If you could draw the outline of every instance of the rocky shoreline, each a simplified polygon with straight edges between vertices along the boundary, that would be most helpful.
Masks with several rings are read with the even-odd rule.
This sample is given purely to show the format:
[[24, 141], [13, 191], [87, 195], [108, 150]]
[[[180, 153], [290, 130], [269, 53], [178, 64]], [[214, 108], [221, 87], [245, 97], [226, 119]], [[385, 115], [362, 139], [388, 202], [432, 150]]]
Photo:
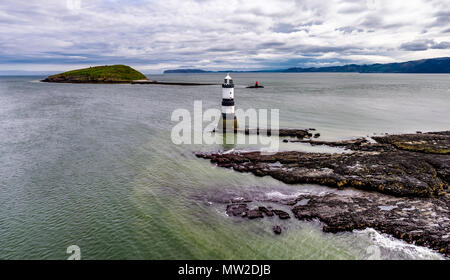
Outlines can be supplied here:
[[[335, 142], [328, 142], [309, 140], [299, 137], [287, 140], [293, 142], [308, 142], [312, 145], [326, 145], [346, 148], [349, 152], [340, 154], [330, 154], [295, 152], [281, 152], [273, 154], [262, 154], [258, 152], [235, 153], [197, 153], [198, 157], [208, 159], [219, 167], [231, 168], [239, 172], [248, 172], [258, 176], [270, 176], [288, 184], [317, 184], [341, 189], [348, 188], [361, 190], [350, 196], [337, 193], [320, 196], [311, 194], [303, 195], [288, 201], [271, 201], [290, 207], [293, 216], [300, 220], [319, 220], [324, 224], [323, 231], [328, 232], [336, 232], [372, 228], [408, 242], [434, 249], [447, 256], [450, 254], [450, 198], [449, 193], [450, 171], [450, 131], [443, 132], [391, 135], [380, 137], [372, 137], [373, 141], [363, 139]], [[227, 205], [228, 216], [236, 216], [251, 219], [270, 217], [275, 211], [263, 205], [251, 210], [246, 203], [233, 203]], [[282, 229], [276, 224], [273, 231], [279, 235]]]
[[[372, 228], [382, 233], [388, 234], [412, 244], [423, 246], [433, 249], [447, 256], [450, 254], [450, 218], [449, 201], [448, 197], [434, 198], [399, 198], [375, 193], [360, 192], [349, 195], [345, 194], [328, 193], [323, 195], [305, 194], [292, 199], [285, 200], [277, 199], [248, 199], [245, 203], [239, 202], [227, 203], [226, 212], [228, 216], [251, 220], [264, 218], [279, 219], [290, 219], [291, 215], [297, 219], [307, 221], [319, 220], [323, 225], [322, 231], [331, 233], [344, 232]], [[274, 209], [270, 206], [266, 206], [266, 203], [275, 204], [290, 208], [292, 215], [282, 210]], [[282, 234], [282, 228], [275, 219], [273, 228], [274, 234]], [[249, 206], [250, 203], [259, 205], [254, 207]]]

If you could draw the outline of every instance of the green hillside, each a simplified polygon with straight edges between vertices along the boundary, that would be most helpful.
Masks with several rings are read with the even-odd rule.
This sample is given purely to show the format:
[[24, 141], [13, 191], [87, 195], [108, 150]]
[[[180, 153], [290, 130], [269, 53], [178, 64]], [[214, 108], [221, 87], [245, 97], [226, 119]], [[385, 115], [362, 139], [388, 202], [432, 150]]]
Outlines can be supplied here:
[[50, 76], [42, 81], [47, 82], [75, 83], [126, 83], [130, 82], [134, 80], [147, 80], [147, 77], [138, 71], [128, 66], [124, 65], [113, 65], [111, 66], [100, 66], [70, 71]]

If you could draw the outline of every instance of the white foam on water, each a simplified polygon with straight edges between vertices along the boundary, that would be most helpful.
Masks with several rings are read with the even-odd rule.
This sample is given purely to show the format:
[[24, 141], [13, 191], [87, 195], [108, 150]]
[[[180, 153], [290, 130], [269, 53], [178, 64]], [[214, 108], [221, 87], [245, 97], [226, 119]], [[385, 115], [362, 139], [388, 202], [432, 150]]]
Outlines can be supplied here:
[[328, 194], [338, 194], [344, 196], [352, 196], [359, 193], [359, 191], [351, 189], [339, 190], [335, 188], [332, 188], [325, 186], [313, 184], [300, 184], [298, 191], [293, 191], [292, 184], [284, 187], [272, 188], [262, 191], [266, 198], [271, 199], [277, 199], [281, 200], [286, 199], [293, 199], [303, 195], [324, 196]]
[[290, 194], [285, 194], [278, 191], [272, 191], [265, 194], [267, 198], [272, 199], [292, 199], [296, 198], [301, 195], [307, 194], [308, 193], [301, 192], [297, 192]]
[[[367, 249], [368, 254], [374, 254], [371, 258], [378, 259], [390, 259], [394, 258], [395, 259], [399, 258], [404, 259], [445, 259], [441, 254], [437, 252], [427, 248], [410, 244], [402, 240], [397, 239], [389, 235], [380, 233], [374, 229], [369, 228], [362, 230], [355, 230], [354, 233], [361, 236], [369, 238], [371, 242], [373, 242], [375, 249], [371, 246]], [[381, 253], [377, 256], [377, 252]]]
[[378, 208], [382, 211], [390, 211], [396, 208], [398, 208], [398, 206], [386, 205], [382, 205], [384, 206], [378, 206]]
[[274, 163], [269, 163], [268, 166], [273, 167], [282, 167], [283, 165], [278, 161]]
[[317, 153], [338, 154], [349, 153], [354, 152], [343, 147], [334, 147], [326, 145], [311, 145], [310, 143], [306, 142], [290, 142], [286, 143], [282, 142], [280, 144], [280, 151], [295, 151], [309, 153]]
[[372, 138], [368, 136], [364, 138], [371, 144], [376, 144], [377, 142]]

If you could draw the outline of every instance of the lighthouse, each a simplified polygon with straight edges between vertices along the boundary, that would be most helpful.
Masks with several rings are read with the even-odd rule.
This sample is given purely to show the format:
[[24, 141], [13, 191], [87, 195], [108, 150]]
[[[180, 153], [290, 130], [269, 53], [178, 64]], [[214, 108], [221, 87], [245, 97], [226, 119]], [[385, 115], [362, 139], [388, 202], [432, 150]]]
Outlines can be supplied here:
[[221, 119], [219, 122], [219, 131], [221, 130], [224, 132], [232, 132], [230, 131], [237, 132], [237, 120], [235, 114], [234, 90], [234, 84], [232, 79], [228, 73], [222, 85], [222, 111], [221, 109], [222, 115]]

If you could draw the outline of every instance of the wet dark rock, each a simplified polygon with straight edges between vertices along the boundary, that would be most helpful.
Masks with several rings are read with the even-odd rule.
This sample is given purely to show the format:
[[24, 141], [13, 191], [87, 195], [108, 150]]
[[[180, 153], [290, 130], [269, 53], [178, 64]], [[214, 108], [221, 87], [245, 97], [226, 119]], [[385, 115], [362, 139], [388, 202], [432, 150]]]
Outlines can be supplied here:
[[286, 212], [281, 210], [273, 210], [273, 213], [279, 217], [281, 219], [290, 219], [290, 215]]
[[[302, 220], [320, 220], [323, 224], [323, 231], [332, 233], [372, 228], [410, 243], [434, 249], [449, 257], [450, 251], [450, 193], [449, 189], [450, 175], [450, 131], [429, 133], [381, 136], [373, 137], [378, 143], [371, 143], [364, 138], [338, 142], [308, 141], [313, 145], [326, 145], [344, 147], [353, 151], [349, 153], [337, 154], [319, 154], [296, 152], [281, 152], [273, 154], [262, 154], [258, 152], [219, 154], [197, 154], [198, 157], [209, 159], [218, 166], [232, 168], [240, 172], [250, 172], [257, 176], [269, 176], [289, 184], [312, 183], [335, 187], [340, 189], [350, 187], [368, 191], [353, 191], [348, 194], [330, 193], [323, 195], [301, 195], [294, 199], [278, 199], [257, 197], [258, 203], [266, 202], [277, 203], [291, 209], [296, 218]], [[291, 217], [287, 212], [262, 206], [252, 210], [245, 203], [235, 203], [227, 206], [228, 216], [246, 217], [251, 210], [251, 217], [271, 216], [276, 215], [281, 219], [287, 219]], [[254, 200], [247, 192], [246, 201]]]
[[[258, 203], [270, 202], [289, 207], [296, 219], [308, 221], [317, 220], [323, 223], [323, 232], [334, 233], [372, 228], [376, 230], [415, 245], [424, 246], [435, 250], [447, 256], [450, 254], [450, 196], [435, 198], [406, 198], [396, 197], [370, 192], [359, 191], [345, 194], [335, 193], [330, 193], [322, 195], [308, 194], [300, 195], [294, 200], [298, 203], [292, 206], [288, 205], [285, 200], [263, 199], [257, 199]], [[262, 218], [265, 211], [270, 211], [281, 219], [287, 219], [291, 216], [287, 212], [280, 210], [271, 210], [264, 206], [249, 211], [247, 204], [232, 204], [227, 206], [227, 212], [231, 216], [251, 219]], [[275, 225], [273, 229], [276, 234], [275, 229], [280, 226]], [[256, 212], [247, 215], [247, 212]]]
[[243, 217], [250, 219], [263, 218], [264, 214], [268, 217], [272, 217], [276, 215], [281, 219], [290, 219], [290, 215], [284, 211], [275, 209], [273, 210], [263, 206], [253, 209], [249, 209], [247, 204], [243, 203], [238, 204], [229, 204], [227, 207], [226, 212], [228, 216]]
[[310, 137], [313, 135], [308, 130], [296, 129], [280, 129], [278, 135], [281, 137], [294, 137], [301, 138]]
[[373, 228], [383, 233], [389, 234], [410, 243], [431, 248], [447, 255], [450, 253], [449, 247], [450, 241], [450, 201], [448, 197], [423, 199], [417, 198], [400, 198], [370, 193], [360, 193], [352, 196], [347, 196], [335, 194], [328, 194], [324, 196], [305, 195], [297, 199], [309, 199], [308, 204], [294, 206], [292, 210], [296, 218], [302, 220], [310, 220], [317, 219], [324, 223], [323, 231], [332, 233]]
[[232, 205], [228, 205], [226, 212], [228, 216], [238, 216], [243, 217], [247, 216], [247, 214], [249, 210], [247, 204], [230, 204]]
[[254, 210], [249, 210], [247, 213], [247, 217], [250, 219], [262, 218], [264, 217], [262, 212], [258, 209], [252, 209]]
[[[426, 197], [441, 196], [449, 192], [450, 172], [450, 156], [447, 152], [450, 148], [450, 133], [442, 132], [438, 133], [397, 135], [373, 138], [379, 143], [370, 143], [365, 139], [358, 139], [342, 142], [330, 142], [332, 146], [341, 146], [351, 149], [353, 153], [333, 154], [307, 153], [294, 151], [271, 154], [262, 154], [258, 152], [218, 154], [197, 154], [198, 157], [209, 159], [220, 167], [232, 168], [239, 172], [250, 172], [257, 176], [269, 176], [289, 184], [319, 184], [339, 188], [353, 187], [358, 189], [369, 190], [396, 196]], [[310, 141], [310, 143], [326, 143], [321, 141]]]
[[261, 206], [260, 208], [259, 206], [259, 210], [267, 216], [270, 217], [274, 216], [274, 212], [271, 210], [265, 207]]
[[444, 131], [446, 132], [429, 133], [411, 134], [395, 135], [391, 135], [384, 137], [373, 137], [373, 139], [380, 143], [385, 144], [389, 144], [394, 146], [398, 149], [409, 151], [426, 153], [431, 154], [439, 154], [446, 155], [450, 154], [450, 131]]
[[273, 226], [273, 231], [275, 234], [280, 235], [282, 232], [282, 230], [280, 226], [276, 225], [277, 226]]
[[243, 132], [247, 135], [253, 134], [260, 135], [266, 135], [270, 136], [275, 134], [278, 133], [278, 136], [283, 137], [295, 137], [299, 139], [301, 139], [308, 138], [314, 136], [310, 133], [308, 129], [281, 129], [274, 131], [270, 129], [259, 129], [261, 128], [252, 129], [246, 128]]

